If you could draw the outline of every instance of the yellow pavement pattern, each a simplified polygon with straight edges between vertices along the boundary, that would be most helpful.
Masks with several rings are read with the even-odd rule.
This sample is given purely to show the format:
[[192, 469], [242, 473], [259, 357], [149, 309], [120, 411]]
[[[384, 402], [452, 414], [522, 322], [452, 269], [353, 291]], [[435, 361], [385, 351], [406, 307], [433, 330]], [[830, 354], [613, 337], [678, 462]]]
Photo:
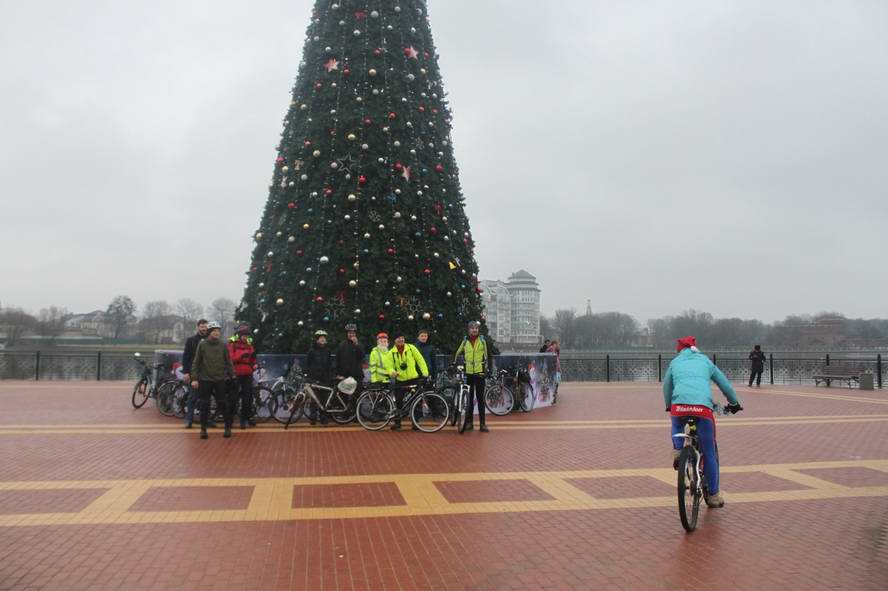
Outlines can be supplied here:
[[[186, 435], [196, 433], [197, 429], [185, 430], [179, 421], [160, 424], [67, 424], [0, 425], [0, 435], [56, 435], [89, 434], [107, 435], [122, 434], [177, 434]], [[582, 420], [515, 420], [492, 418], [489, 423], [494, 430], [580, 430], [666, 428], [669, 419], [664, 415], [664, 419], [618, 419]], [[746, 417], [741, 415], [718, 418], [718, 428], [750, 426], [764, 426], [841, 423], [845, 424], [883, 422], [888, 421], [888, 414], [867, 414], [863, 415], [827, 415], [759, 417]], [[365, 431], [358, 425], [340, 426], [332, 425], [312, 427], [303, 421], [285, 430], [282, 425], [274, 422], [263, 423], [244, 433], [274, 433], [281, 434], [299, 432], [323, 433], [354, 432]]]
[[[79, 512], [59, 513], [0, 514], [0, 527], [23, 527], [101, 524], [188, 523], [401, 517], [428, 515], [593, 510], [653, 507], [674, 507], [677, 496], [618, 498], [597, 498], [572, 485], [570, 479], [649, 477], [675, 487], [676, 473], [670, 468], [532, 472], [366, 475], [277, 478], [222, 478], [88, 481], [40, 481], [0, 482], [0, 496], [5, 491], [104, 490], [99, 497]], [[722, 473], [761, 473], [798, 484], [798, 489], [733, 494], [726, 488], [729, 503], [776, 502], [861, 497], [888, 497], [888, 486], [847, 487], [800, 471], [836, 468], [867, 468], [888, 473], [888, 460], [874, 460], [834, 461], [722, 467]], [[251, 499], [245, 510], [172, 511], [134, 511], [130, 508], [150, 489], [169, 487], [252, 487]], [[394, 483], [404, 500], [404, 505], [322, 508], [293, 508], [294, 486], [358, 484], [362, 483]], [[551, 500], [492, 502], [449, 502], [435, 484], [441, 482], [504, 481], [525, 480], [551, 496]]]

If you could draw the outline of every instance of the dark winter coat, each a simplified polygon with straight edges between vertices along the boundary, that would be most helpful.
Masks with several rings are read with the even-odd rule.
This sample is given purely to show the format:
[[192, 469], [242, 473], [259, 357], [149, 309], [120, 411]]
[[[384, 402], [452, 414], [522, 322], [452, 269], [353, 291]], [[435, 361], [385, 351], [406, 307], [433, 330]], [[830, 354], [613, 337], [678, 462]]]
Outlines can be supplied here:
[[422, 355], [426, 363], [429, 372], [429, 376], [433, 379], [437, 378], [436, 358], [437, 353], [436, 347], [429, 342], [424, 343], [426, 344], [418, 343], [415, 345]]
[[199, 333], [197, 333], [186, 340], [182, 358], [182, 371], [187, 374], [190, 374], [194, 357], [198, 344], [206, 338]]
[[309, 351], [306, 358], [305, 373], [310, 381], [326, 385], [332, 382], [333, 378], [333, 372], [332, 357], [330, 349], [326, 345], [322, 347], [315, 343]]
[[752, 369], [758, 371], [763, 370], [766, 357], [764, 351], [759, 351], [753, 350], [749, 355], [749, 359], [752, 364]]
[[199, 344], [195, 353], [192, 370], [192, 380], [205, 381], [221, 381], [234, 376], [234, 371], [226, 344], [220, 340], [213, 341], [203, 340]]
[[355, 344], [348, 340], [339, 345], [336, 354], [336, 374], [341, 376], [355, 378], [359, 383], [363, 381], [363, 361], [365, 354], [364, 350], [360, 344]]

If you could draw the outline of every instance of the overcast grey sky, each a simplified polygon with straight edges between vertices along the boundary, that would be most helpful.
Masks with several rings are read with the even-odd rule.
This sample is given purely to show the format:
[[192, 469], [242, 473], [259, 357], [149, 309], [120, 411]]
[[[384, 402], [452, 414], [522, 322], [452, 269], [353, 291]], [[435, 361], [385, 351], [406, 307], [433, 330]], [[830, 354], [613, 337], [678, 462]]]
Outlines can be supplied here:
[[[888, 316], [888, 194], [888, 3], [879, 0], [634, 2], [576, 0], [434, 0], [428, 7], [454, 114], [454, 144], [483, 279], [504, 278], [521, 267], [538, 276], [545, 313], [564, 307], [625, 311], [642, 320], [694, 308], [725, 316], [779, 319], [787, 314], [836, 310], [852, 316]], [[0, 302], [35, 310], [55, 303], [79, 312], [104, 307], [116, 294], [129, 294], [140, 304], [153, 299], [240, 297], [256, 228], [264, 206], [279, 134], [301, 53], [312, 1], [0, 1]]]

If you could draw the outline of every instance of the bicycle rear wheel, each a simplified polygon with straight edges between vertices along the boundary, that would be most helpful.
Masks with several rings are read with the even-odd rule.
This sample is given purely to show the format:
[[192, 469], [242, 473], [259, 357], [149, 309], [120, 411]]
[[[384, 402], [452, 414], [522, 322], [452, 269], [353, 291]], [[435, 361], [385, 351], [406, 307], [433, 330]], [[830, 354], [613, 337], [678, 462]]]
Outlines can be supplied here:
[[449, 406], [444, 398], [439, 394], [433, 391], [428, 391], [420, 394], [411, 406], [411, 410], [410, 414], [414, 425], [421, 431], [429, 433], [433, 433], [442, 429], [447, 423], [450, 412]]
[[169, 381], [162, 384], [158, 389], [155, 395], [155, 399], [157, 408], [160, 413], [165, 416], [175, 416], [174, 399], [175, 389], [178, 383], [174, 381]]
[[134, 387], [132, 397], [132, 406], [137, 409], [142, 407], [148, 400], [150, 392], [149, 385], [147, 379], [141, 379]]
[[289, 405], [297, 392], [290, 387], [286, 386], [274, 391], [274, 401], [272, 407], [272, 416], [274, 420], [282, 424], [286, 424], [290, 415], [290, 410]]
[[361, 395], [358, 400], [356, 406], [356, 414], [359, 424], [364, 428], [370, 431], [380, 431], [388, 425], [395, 411], [394, 402], [387, 392], [383, 391], [371, 392], [368, 391]]
[[178, 384], [173, 393], [172, 396], [173, 413], [175, 417], [181, 419], [185, 417], [187, 409], [188, 398], [190, 394], [188, 389], [182, 384]]
[[486, 390], [484, 394], [484, 402], [487, 409], [493, 414], [499, 416], [503, 416], [509, 414], [512, 410], [514, 406], [514, 396], [510, 388], [502, 384], [491, 384]]
[[518, 397], [520, 401], [520, 407], [523, 412], [531, 412], [535, 406], [536, 396], [531, 385], [525, 384], [519, 385], [519, 393]]
[[274, 413], [273, 402], [274, 404], [274, 395], [270, 388], [261, 386], [255, 389], [254, 400], [254, 420], [261, 423], [268, 422], [272, 417]]
[[678, 484], [677, 488], [679, 513], [682, 525], [687, 532], [692, 532], [696, 527], [699, 511], [700, 501], [702, 496], [697, 478], [696, 464], [697, 458], [697, 452], [690, 446], [685, 446], [679, 456], [678, 471]]

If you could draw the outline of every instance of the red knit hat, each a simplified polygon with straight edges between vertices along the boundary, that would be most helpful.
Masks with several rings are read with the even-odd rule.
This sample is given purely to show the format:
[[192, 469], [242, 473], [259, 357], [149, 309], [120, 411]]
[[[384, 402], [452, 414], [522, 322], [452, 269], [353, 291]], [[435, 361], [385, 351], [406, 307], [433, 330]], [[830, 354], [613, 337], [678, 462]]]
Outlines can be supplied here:
[[377, 339], [383, 338], [388, 339], [388, 334], [384, 332], [381, 332], [376, 335], [376, 339], [379, 340]]
[[696, 347], [696, 338], [693, 336], [687, 336], [676, 340], [677, 342], [676, 351], [679, 352], [687, 348]]

